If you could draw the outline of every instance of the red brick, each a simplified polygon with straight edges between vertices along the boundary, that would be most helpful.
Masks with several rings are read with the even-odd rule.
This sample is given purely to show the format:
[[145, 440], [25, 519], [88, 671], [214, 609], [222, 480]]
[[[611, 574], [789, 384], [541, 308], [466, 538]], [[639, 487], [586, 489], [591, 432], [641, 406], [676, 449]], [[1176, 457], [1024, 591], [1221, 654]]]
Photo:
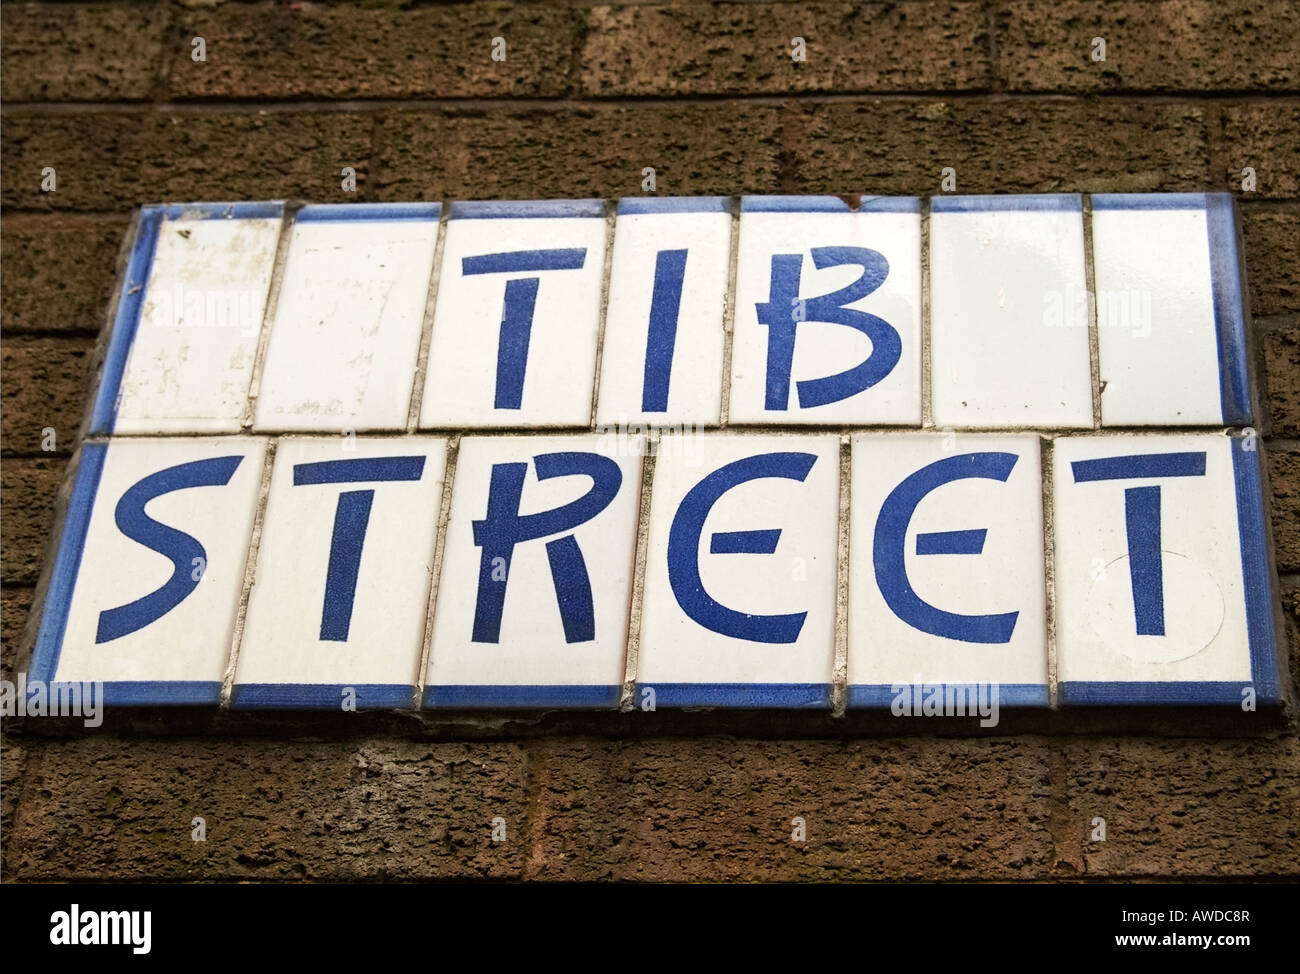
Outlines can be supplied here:
[[1265, 365], [1265, 387], [1264, 394], [1271, 423], [1270, 435], [1293, 438], [1300, 437], [1300, 326], [1268, 329], [1261, 334]]
[[0, 368], [3, 372], [3, 381], [0, 385], [0, 435], [5, 453], [33, 454], [46, 449], [46, 428], [53, 430], [53, 445], [58, 453], [68, 454], [75, 443], [85, 409], [88, 373], [95, 340], [88, 337], [56, 338], [34, 337], [9, 337], [0, 347]]
[[[21, 209], [122, 211], [143, 203], [264, 199], [300, 197], [329, 202], [345, 202], [365, 197], [372, 118], [343, 112], [309, 112], [260, 111], [233, 113], [156, 113], [150, 112], [68, 113], [46, 116], [15, 113], [5, 118], [3, 149], [10, 173], [30, 175], [4, 181], [3, 204]], [[39, 173], [44, 166], [56, 167], [59, 187], [55, 193], [41, 193]], [[340, 170], [346, 165], [357, 169], [358, 193], [342, 193]]]
[[24, 787], [25, 751], [21, 745], [8, 738], [0, 742], [0, 835], [4, 835], [6, 839], [3, 849], [4, 860], [0, 865], [0, 870], [8, 870], [8, 851], [11, 847], [8, 839], [14, 814]]
[[[579, 18], [567, 6], [479, 3], [411, 9], [306, 3], [298, 5], [260, 3], [230, 5], [180, 15], [186, 36], [202, 36], [207, 42], [207, 62], [193, 62], [188, 46], [175, 52], [169, 74], [170, 89], [176, 98], [284, 98], [560, 96], [566, 89]], [[499, 36], [506, 40], [506, 61], [492, 60], [492, 40]]]
[[4, 585], [0, 590], [0, 666], [0, 679], [12, 680], [23, 633], [31, 607], [33, 595], [33, 588]]
[[[529, 874], [530, 879], [684, 881], [1017, 879], [1043, 875], [1051, 866], [1054, 845], [1048, 828], [1050, 783], [1046, 747], [1025, 738], [969, 740], [773, 741], [700, 739], [620, 742], [550, 741], [538, 744], [541, 785]], [[795, 816], [805, 819], [806, 842], [792, 842]]]
[[1224, 106], [1222, 133], [1216, 148], [1216, 158], [1222, 159], [1226, 168], [1223, 176], [1226, 187], [1235, 191], [1240, 188], [1242, 168], [1252, 167], [1255, 171], [1259, 196], [1267, 198], [1295, 198], [1300, 196], [1300, 171], [1295, 162], [1300, 156], [1300, 102], [1273, 100], [1266, 102], [1235, 103]]
[[[1300, 83], [1300, 8], [1287, 0], [1251, 0], [1227, 5], [1213, 0], [1172, 0], [1156, 3], [1107, 3], [1100, 0], [1057, 0], [1049, 5], [1033, 0], [1015, 0], [1001, 4], [997, 21], [998, 72], [1008, 89], [1015, 91], [1241, 91], [1294, 90]], [[1105, 61], [1092, 61], [1094, 36], [1105, 39]]]
[[9, 216], [5, 218], [0, 247], [6, 279], [0, 298], [0, 325], [6, 333], [27, 330], [52, 330], [72, 332], [97, 332], [104, 321], [116, 276], [119, 249], [129, 221], [126, 217], [103, 220], [67, 219], [50, 216]]
[[[1300, 874], [1300, 743], [1290, 737], [1282, 739], [1199, 740], [1121, 739], [1067, 739], [1061, 744], [1065, 757], [1068, 804], [1087, 875], [1107, 878], [1188, 877], [1294, 877]], [[1106, 820], [1106, 841], [1091, 842], [1092, 819], [1099, 816]]]
[[536, 110], [401, 112], [385, 114], [378, 129], [377, 197], [386, 200], [454, 198], [516, 199], [640, 195], [643, 167], [655, 167], [658, 193], [665, 195], [726, 194], [776, 191], [782, 146], [776, 107], [720, 103], [707, 105], [603, 107], [549, 111]]
[[[495, 878], [518, 877], [527, 850], [524, 764], [519, 746], [510, 743], [430, 744], [385, 740], [359, 743], [243, 740], [135, 740], [93, 736], [80, 739], [26, 741], [26, 789], [41, 801], [20, 806], [6, 844], [6, 870], [10, 880], [200, 879], [323, 881]], [[492, 818], [506, 819], [506, 842], [491, 841]], [[206, 842], [192, 840], [193, 817], [205, 819]]]
[[53, 518], [55, 496], [62, 479], [67, 458], [51, 456], [37, 458], [0, 460], [0, 582], [29, 585], [34, 584], [40, 571]]
[[1257, 316], [1300, 312], [1300, 284], [1295, 269], [1300, 266], [1300, 209], [1265, 209], [1248, 200], [1241, 205], [1243, 235], [1252, 313]]
[[3, 27], [0, 55], [3, 63], [3, 98], [7, 101], [117, 101], [150, 99], [160, 82], [164, 35], [171, 17], [167, 6], [111, 3], [67, 4], [8, 3], [0, 11], [0, 23]]
[[[776, 94], [798, 92], [904, 91], [988, 88], [990, 79], [988, 17], [978, 3], [860, 4], [798, 3], [596, 6], [590, 12], [581, 61], [582, 92], [597, 96]], [[793, 37], [805, 39], [806, 61], [796, 63], [791, 56]]]
[[1204, 112], [1197, 106], [1123, 100], [952, 100], [832, 102], [807, 108], [801, 121], [791, 120], [781, 138], [795, 158], [787, 192], [863, 192], [875, 194], [938, 194], [943, 168], [954, 167], [958, 193], [1205, 190], [1209, 171]]
[[1271, 449], [1266, 452], [1269, 463], [1269, 476], [1272, 492], [1272, 529], [1278, 570], [1285, 573], [1300, 572], [1300, 452], [1288, 452], [1278, 449]]

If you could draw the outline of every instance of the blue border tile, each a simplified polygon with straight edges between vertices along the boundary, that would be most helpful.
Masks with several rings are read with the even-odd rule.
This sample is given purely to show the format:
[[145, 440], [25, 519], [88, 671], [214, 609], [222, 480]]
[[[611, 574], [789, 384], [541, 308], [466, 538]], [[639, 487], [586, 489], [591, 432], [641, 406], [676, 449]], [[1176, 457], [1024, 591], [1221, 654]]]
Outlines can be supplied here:
[[1090, 200], [1093, 211], [1104, 210], [1163, 210], [1180, 209], [1199, 210], [1205, 208], [1206, 193], [1142, 193], [1122, 194], [1091, 194]]
[[640, 701], [642, 689], [651, 688], [655, 693], [655, 709], [705, 707], [748, 709], [829, 709], [831, 705], [832, 684], [828, 683], [788, 684], [778, 683], [648, 683], [637, 683], [635, 700]]
[[175, 204], [164, 204], [145, 208], [158, 209], [167, 220], [175, 220], [183, 218], [209, 220], [220, 219], [255, 219], [282, 218], [284, 209], [283, 201], [266, 201], [264, 202], [230, 202]]
[[161, 225], [164, 218], [163, 207], [148, 206], [142, 208], [133, 244], [101, 373], [89, 428], [90, 435], [112, 433], [115, 423], [121, 383], [139, 322]]
[[422, 698], [422, 707], [426, 709], [613, 709], [618, 705], [622, 690], [622, 685], [432, 685], [425, 688]]
[[575, 200], [493, 201], [459, 201], [449, 203], [448, 216], [450, 220], [465, 219], [569, 218], [604, 218], [605, 213], [603, 200], [597, 199]]
[[[29, 682], [55, 683], [72, 600], [84, 552], [87, 533], [107, 456], [108, 444], [88, 442], [83, 443], [74, 484], [69, 500], [59, 544], [44, 601], [41, 619], [28, 677]], [[220, 681], [104, 681], [102, 700], [105, 706], [135, 706], [214, 705], [220, 702], [221, 686]], [[90, 682], [61, 680], [56, 683]]]
[[872, 196], [863, 196], [859, 204], [859, 212], [869, 213], [876, 212], [905, 213], [914, 213], [919, 215], [921, 207], [920, 197]]
[[1233, 198], [1227, 193], [1167, 193], [1163, 194], [1098, 194], [1091, 197], [1093, 211], [1203, 210], [1206, 215], [1207, 238], [1218, 355], [1222, 422], [1227, 426], [1249, 426], [1252, 421], [1246, 350], [1245, 314]]
[[617, 206], [617, 215], [635, 215], [669, 213], [731, 213], [731, 198], [718, 196], [710, 197], [626, 197], [619, 200]]
[[940, 196], [931, 198], [931, 213], [956, 212], [1040, 212], [1044, 211], [1082, 213], [1082, 197], [1078, 194], [1027, 194], [1023, 195], [996, 195]]
[[1245, 451], [1243, 435], [1230, 436], [1246, 615], [1251, 681], [1063, 681], [1058, 688], [1062, 705], [1241, 705], [1243, 689], [1254, 689], [1257, 706], [1275, 706], [1281, 703], [1273, 610], [1275, 599], [1269, 565], [1258, 450]]
[[302, 207], [295, 217], [297, 223], [314, 222], [369, 221], [379, 222], [402, 221], [423, 221], [438, 222], [441, 212], [441, 202], [426, 203], [329, 204], [315, 204]]
[[92, 435], [107, 435], [113, 432], [119, 405], [121, 384], [139, 323], [162, 223], [182, 219], [282, 219], [284, 206], [280, 201], [249, 203], [212, 203], [147, 205], [142, 207], [133, 243], [94, 401], [88, 433]]
[[1263, 502], [1259, 449], [1248, 451], [1244, 449], [1244, 437], [1236, 434], [1230, 438], [1231, 444], [1250, 653], [1252, 681], [1259, 701], [1272, 704], [1280, 701], [1277, 653], [1277, 635], [1275, 630], [1273, 576], [1269, 569], [1267, 526]]
[[350, 688], [356, 692], [356, 710], [396, 709], [415, 710], [416, 686], [400, 684], [257, 684], [237, 684], [232, 688], [231, 709], [296, 709], [341, 710], [344, 690]]
[[221, 681], [111, 681], [103, 683], [105, 706], [177, 706], [216, 705], [220, 702], [222, 687]]
[[76, 476], [65, 513], [62, 531], [44, 600], [41, 620], [28, 675], [29, 681], [52, 682], [57, 672], [73, 594], [81, 565], [88, 529], [107, 453], [107, 445], [100, 443], [82, 443]]
[[[1047, 684], [997, 684], [999, 707], [1048, 707], [1050, 703], [1050, 692]], [[850, 684], [847, 689], [846, 706], [851, 709], [880, 709], [889, 710], [897, 694], [891, 685]], [[953, 684], [960, 687], [989, 685], [982, 683], [973, 682]], [[949, 684], [923, 683], [924, 687], [942, 686], [945, 690]]]
[[[1242, 692], [1250, 683], [1225, 681], [1062, 681], [1058, 687], [1061, 704], [1077, 706], [1098, 705], [1241, 705]], [[1258, 702], [1266, 702], [1256, 689]]]
[[838, 196], [823, 195], [796, 196], [792, 195], [751, 195], [741, 197], [741, 212], [794, 213], [851, 213], [851, 208], [847, 202]]
[[1214, 312], [1218, 343], [1223, 423], [1228, 426], [1249, 426], [1252, 421], [1247, 366], [1244, 304], [1233, 201], [1228, 193], [1214, 193], [1205, 195], [1205, 204]]

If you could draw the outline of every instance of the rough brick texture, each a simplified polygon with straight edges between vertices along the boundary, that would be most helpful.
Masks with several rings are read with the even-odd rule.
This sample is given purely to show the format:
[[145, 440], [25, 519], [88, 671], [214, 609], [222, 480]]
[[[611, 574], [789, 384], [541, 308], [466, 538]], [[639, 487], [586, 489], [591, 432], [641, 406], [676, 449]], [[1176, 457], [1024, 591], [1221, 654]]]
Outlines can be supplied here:
[[1199, 106], [1147, 101], [1032, 101], [849, 101], [815, 106], [796, 116], [782, 140], [795, 159], [787, 191], [895, 193], [938, 193], [943, 168], [955, 169], [957, 192], [1137, 192], [1205, 189], [1208, 161], [1204, 109]]
[[1273, 531], [1279, 572], [1287, 573], [1300, 572], [1300, 452], [1294, 451], [1283, 452], [1279, 450], [1269, 454], [1273, 509]]
[[1264, 332], [1261, 337], [1265, 363], [1266, 381], [1264, 393], [1270, 414], [1271, 432], [1274, 436], [1300, 438], [1300, 326], [1292, 325], [1275, 328]]
[[[528, 875], [545, 880], [787, 880], [1027, 878], [1049, 872], [1054, 853], [1049, 817], [1050, 778], [1046, 747], [1032, 740], [802, 742], [741, 742], [705, 739], [596, 744], [563, 740], [537, 747], [544, 770]], [[795, 817], [804, 819], [805, 841], [794, 841]]]
[[659, 193], [691, 195], [777, 191], [782, 152], [779, 113], [774, 107], [722, 104], [658, 107], [600, 107], [539, 114], [521, 109], [493, 111], [398, 112], [382, 115], [378, 131], [376, 197], [384, 200], [459, 198], [579, 197], [639, 194], [645, 166], [654, 168]]
[[12, 680], [19, 646], [22, 634], [32, 602], [33, 592], [31, 588], [2, 585], [0, 589], [0, 679]]
[[[356, 168], [358, 192], [345, 198], [364, 197], [373, 119], [341, 112], [258, 112], [166, 114], [115, 111], [106, 113], [15, 114], [5, 120], [4, 155], [15, 172], [32, 176], [5, 180], [3, 205], [20, 209], [121, 211], [143, 203], [182, 200], [268, 199], [294, 196], [343, 201], [341, 167]], [[57, 191], [41, 192], [39, 172], [49, 165], [59, 174]]]
[[[1174, 90], [1237, 91], [1295, 90], [1300, 87], [1300, 8], [1287, 0], [1268, 0], [1228, 4], [1207, 0], [1175, 0], [1120, 4], [1091, 0], [1069, 0], [1047, 4], [1033, 0], [1018, 0], [999, 5], [998, 56], [999, 74], [1011, 91], [1169, 91]], [[1093, 42], [1095, 37], [1104, 40], [1104, 49]]]
[[[746, 94], [813, 92], [960, 90], [988, 88], [991, 79], [987, 14], [979, 3], [884, 4], [805, 3], [597, 6], [590, 11], [579, 67], [583, 93], [591, 95]], [[803, 39], [802, 53], [793, 41]]]
[[[188, 12], [180, 17], [185, 37], [202, 36], [208, 43], [207, 62], [194, 62], [189, 47], [177, 49], [170, 64], [169, 89], [174, 98], [209, 98], [472, 97], [487, 96], [556, 97], [567, 90], [570, 58], [579, 24], [578, 14], [563, 5], [528, 4], [512, 8], [492, 3], [398, 10], [343, 4], [280, 4], [262, 3]], [[503, 38], [505, 60], [493, 60], [493, 39]]]
[[1300, 312], [1300, 287], [1295, 270], [1300, 264], [1300, 209], [1292, 207], [1285, 209], [1263, 208], [1250, 204], [1242, 207], [1242, 218], [1252, 313], [1258, 316]]
[[[1293, 875], [1300, 852], [1300, 833], [1294, 815], [1300, 800], [1300, 745], [1293, 738], [1227, 741], [1118, 739], [1070, 740], [1064, 747], [1066, 771], [1065, 783], [1071, 817], [1075, 821], [1086, 874], [1118, 878], [1157, 875], [1216, 878]], [[1096, 815], [1106, 819], [1106, 842], [1090, 842], [1088, 825]], [[1234, 823], [1253, 822], [1249, 829], [1238, 828]]]
[[171, 17], [167, 5], [115, 4], [56, 4], [8, 3], [0, 10], [3, 100], [10, 102], [37, 101], [116, 101], [148, 99], [154, 95], [162, 78], [164, 34]]
[[0, 390], [0, 435], [5, 453], [31, 454], [50, 451], [50, 446], [60, 453], [70, 453], [85, 410], [86, 376], [93, 348], [93, 338], [8, 337], [0, 348], [0, 365], [9, 379]]
[[[4, 868], [9, 879], [204, 878], [299, 880], [505, 878], [519, 875], [524, 860], [525, 780], [522, 751], [514, 744], [420, 744], [392, 741], [342, 744], [271, 741], [164, 741], [147, 744], [104, 737], [77, 740], [47, 741], [27, 756], [24, 774], [29, 793], [42, 795], [41, 806], [19, 808], [16, 825], [23, 840], [6, 846]], [[492, 818], [505, 818], [506, 842], [492, 842]], [[204, 818], [207, 839], [198, 843], [192, 839], [194, 817]]]
[[1224, 156], [1226, 182], [1224, 188], [1239, 188], [1242, 178], [1241, 173], [1246, 166], [1254, 169], [1258, 181], [1257, 192], [1264, 197], [1293, 199], [1300, 195], [1300, 169], [1295, 162], [1300, 156], [1300, 102], [1289, 100], [1261, 103], [1234, 103], [1223, 108], [1223, 130], [1221, 151]]
[[60, 456], [17, 459], [4, 458], [0, 466], [0, 583], [35, 584], [41, 567], [53, 515], [55, 497], [64, 473], [66, 459]]
[[[323, 201], [638, 195], [648, 166], [661, 194], [817, 193], [934, 194], [951, 166], [960, 192], [1231, 190], [1240, 201], [1270, 480], [1272, 526], [1292, 677], [1300, 676], [1300, 80], [1300, 12], [1293, 2], [914, 0], [903, 2], [415, 3], [103, 2], [10, 4], [0, 12], [4, 156], [0, 378], [0, 664], [9, 676], [33, 600], [72, 440], [84, 410], [91, 341], [106, 316], [123, 236], [136, 205], [161, 201], [287, 198]], [[4, 726], [0, 822], [8, 880], [103, 879], [938, 880], [1300, 876], [1300, 752], [1294, 718], [1233, 738], [1168, 736], [1168, 728], [1100, 737], [1060, 716], [1062, 734], [988, 737], [800, 737], [725, 737], [690, 715], [661, 737], [518, 734], [485, 720], [424, 733], [350, 736], [300, 715], [275, 732], [182, 735], [168, 719], [150, 719], [147, 731]], [[1107, 842], [1088, 841], [1094, 816], [1107, 818]], [[54, 426], [58, 454], [42, 452], [39, 431]], [[1106, 62], [1090, 59], [1092, 37], [1107, 39]], [[193, 36], [206, 38], [207, 62], [191, 60]], [[806, 39], [807, 61], [791, 61], [791, 38]], [[341, 191], [345, 166], [357, 170], [358, 192]], [[194, 816], [206, 819], [207, 842], [191, 841]], [[1242, 192], [1241, 169], [1256, 170], [1257, 191]], [[42, 192], [43, 168], [55, 167], [57, 190]], [[795, 816], [805, 819], [806, 842], [792, 842]], [[506, 38], [506, 61], [490, 57], [496, 36]], [[506, 842], [491, 841], [496, 817], [504, 820]]]
[[115, 277], [118, 249], [129, 222], [126, 218], [90, 221], [41, 216], [12, 216], [5, 219], [0, 245], [0, 254], [8, 284], [0, 295], [0, 325], [5, 333], [36, 330], [95, 333], [103, 324]]

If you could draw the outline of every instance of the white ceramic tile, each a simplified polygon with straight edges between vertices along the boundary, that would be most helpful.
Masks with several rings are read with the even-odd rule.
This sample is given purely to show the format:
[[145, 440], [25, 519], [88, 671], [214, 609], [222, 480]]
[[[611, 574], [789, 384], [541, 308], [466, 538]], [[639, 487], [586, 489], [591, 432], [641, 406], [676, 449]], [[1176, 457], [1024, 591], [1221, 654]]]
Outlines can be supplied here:
[[[126, 434], [181, 432], [237, 432], [241, 427], [274, 264], [281, 223], [278, 205], [267, 204], [256, 212], [274, 211], [271, 217], [231, 218], [213, 216], [210, 208], [161, 207], [141, 214], [157, 213], [159, 222], [152, 264], [140, 301], [140, 314], [118, 390], [115, 421], [98, 424], [98, 430]], [[141, 282], [127, 277], [122, 300], [126, 305]], [[120, 317], [116, 329], [126, 324]]]
[[1092, 427], [1091, 373], [1087, 319], [1065, 313], [1078, 301], [1087, 302], [1081, 205], [1078, 196], [1008, 196], [1004, 197], [939, 197], [932, 200], [930, 221], [931, 365], [934, 425], [959, 428], [1037, 427], [1043, 429]]
[[949, 684], [975, 684], [996, 687], [999, 706], [1048, 704], [1043, 530], [1039, 438], [1033, 435], [939, 434], [854, 436], [852, 461], [848, 675], [848, 706], [891, 706], [898, 697], [896, 686], [914, 694], [917, 688]]
[[[412, 707], [422, 648], [446, 455], [445, 440], [428, 437], [379, 438], [283, 437], [277, 447], [247, 615], [239, 650], [232, 706], [341, 708], [346, 700], [357, 707]], [[355, 701], [348, 701], [346, 687], [355, 691]]]
[[586, 426], [590, 424], [607, 226], [600, 201], [558, 201], [533, 203], [457, 203], [451, 205], [439, 280], [429, 363], [420, 419], [421, 427], [460, 427]]
[[835, 436], [717, 435], [662, 437], [654, 474], [637, 681], [637, 706], [647, 707], [652, 689], [654, 706], [829, 707], [832, 677], [838, 530], [839, 440]]
[[[1262, 697], [1272, 681], [1263, 644], [1272, 638], [1261, 626], [1271, 613], [1255, 453], [1222, 434], [1063, 437], [1055, 441], [1053, 482], [1057, 655], [1062, 698], [1066, 703], [1204, 702], [1241, 703], [1241, 686], [1255, 682]], [[1248, 597], [1267, 606], [1262, 616], [1249, 619]], [[1244, 519], [1249, 528], [1244, 549], [1239, 523]], [[1239, 516], [1237, 493], [1249, 502]], [[1254, 579], [1248, 589], [1245, 571]]]
[[105, 681], [108, 704], [217, 703], [230, 651], [265, 452], [265, 441], [240, 437], [117, 439], [108, 444], [85, 444], [46, 604], [31, 676], [41, 680]]
[[621, 201], [614, 240], [596, 422], [603, 427], [634, 423], [716, 425], [720, 418], [724, 338], [724, 315], [729, 273], [731, 224], [730, 203], [726, 198], [628, 199]]
[[836, 197], [745, 197], [740, 218], [729, 420], [733, 423], [838, 423], [872, 425], [921, 425], [920, 221], [918, 200], [910, 198], [863, 198], [860, 212], [852, 212]]
[[257, 394], [255, 429], [270, 431], [396, 430], [406, 425], [432, 271], [438, 228], [439, 204], [386, 206], [309, 206], [300, 211], [295, 222]]
[[1093, 196], [1092, 233], [1103, 425], [1116, 426], [1220, 424], [1224, 418], [1220, 388], [1219, 352], [1207, 215], [1204, 195], [1143, 195]]
[[617, 704], [623, 679], [644, 438], [585, 436], [467, 437], [460, 442], [434, 622], [433, 639], [424, 701], [425, 707], [611, 707]]

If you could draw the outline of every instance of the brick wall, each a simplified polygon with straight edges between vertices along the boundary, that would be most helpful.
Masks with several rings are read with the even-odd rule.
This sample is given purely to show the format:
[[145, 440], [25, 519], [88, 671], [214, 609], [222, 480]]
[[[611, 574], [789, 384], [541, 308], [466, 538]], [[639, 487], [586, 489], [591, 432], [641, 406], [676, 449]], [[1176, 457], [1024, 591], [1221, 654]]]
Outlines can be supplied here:
[[[1233, 190], [1242, 215], [1275, 537], [1293, 680], [1300, 672], [1300, 112], [1300, 7], [1288, 0], [1127, 2], [670, 3], [244, 3], [198, 0], [7, 4], [3, 8], [3, 247], [0, 570], [5, 677], [10, 676], [43, 560], [57, 491], [83, 411], [89, 363], [132, 207], [155, 201], [292, 198], [320, 201], [637, 195], [645, 166], [655, 167], [660, 194], [938, 193], [941, 168], [954, 167], [960, 192]], [[905, 733], [889, 722], [672, 715], [561, 719], [259, 718], [257, 722], [170, 714], [113, 717], [99, 733], [28, 727], [3, 739], [3, 866], [7, 880], [78, 878], [989, 879], [1300, 876], [1300, 739], [1293, 716], [1257, 725], [1141, 714], [1120, 721], [1004, 722], [995, 735]], [[790, 843], [790, 818], [807, 819], [808, 842]], [[1107, 842], [1088, 842], [1089, 821], [1107, 818]], [[356, 167], [357, 193], [340, 192], [341, 167]], [[492, 817], [508, 820], [508, 842], [489, 841]], [[191, 816], [206, 817], [208, 841], [190, 841]], [[794, 36], [806, 38], [807, 62], [788, 58]], [[1258, 189], [1242, 193], [1240, 170], [1254, 167]], [[57, 191], [40, 191], [45, 166], [56, 168]], [[490, 59], [494, 36], [506, 38], [507, 61]], [[193, 37], [205, 38], [207, 62], [191, 60]], [[1106, 61], [1088, 57], [1096, 36], [1106, 38]], [[41, 450], [44, 428], [56, 430], [57, 450]]]

